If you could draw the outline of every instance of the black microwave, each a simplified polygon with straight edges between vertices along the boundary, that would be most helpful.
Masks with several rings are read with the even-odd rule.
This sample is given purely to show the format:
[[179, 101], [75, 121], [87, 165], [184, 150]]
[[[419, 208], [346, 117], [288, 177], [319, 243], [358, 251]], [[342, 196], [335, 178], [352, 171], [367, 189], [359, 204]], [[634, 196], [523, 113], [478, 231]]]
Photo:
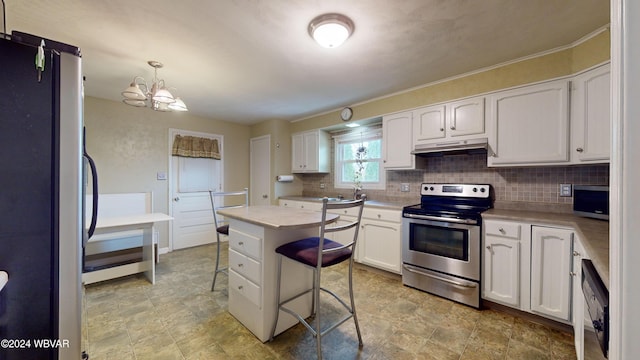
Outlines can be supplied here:
[[605, 220], [609, 220], [609, 187], [600, 185], [575, 185], [573, 195], [573, 210], [574, 214], [581, 216]]

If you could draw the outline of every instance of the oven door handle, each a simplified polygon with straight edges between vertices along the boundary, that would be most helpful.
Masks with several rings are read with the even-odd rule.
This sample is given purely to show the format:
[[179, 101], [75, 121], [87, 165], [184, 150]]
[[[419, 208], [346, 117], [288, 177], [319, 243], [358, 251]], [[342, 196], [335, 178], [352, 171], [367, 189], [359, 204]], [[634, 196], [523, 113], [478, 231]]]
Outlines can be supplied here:
[[407, 267], [409, 266], [405, 265], [403, 267], [410, 272], [425, 276], [454, 285], [467, 288], [474, 288], [478, 285], [477, 284], [470, 282], [465, 283], [452, 280], [431, 274], [420, 271], [412, 267]]
[[439, 221], [455, 223], [470, 224], [477, 224], [477, 220], [467, 219], [461, 219], [444, 217], [430, 216], [426, 215], [408, 214], [404, 214], [404, 217], [425, 220]]

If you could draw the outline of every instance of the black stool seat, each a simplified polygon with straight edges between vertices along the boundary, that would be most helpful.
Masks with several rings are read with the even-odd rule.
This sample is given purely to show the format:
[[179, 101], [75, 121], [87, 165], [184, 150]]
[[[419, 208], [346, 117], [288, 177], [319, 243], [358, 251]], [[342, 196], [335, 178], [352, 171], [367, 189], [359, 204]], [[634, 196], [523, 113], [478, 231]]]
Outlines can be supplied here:
[[217, 227], [216, 231], [221, 234], [225, 235], [229, 235], [229, 225], [227, 224], [219, 227]]
[[[275, 250], [278, 253], [289, 258], [303, 263], [309, 266], [316, 267], [318, 263], [318, 253], [319, 237], [310, 237], [282, 245]], [[347, 247], [333, 252], [325, 253], [322, 257], [322, 267], [332, 266], [350, 258], [352, 252], [351, 248]], [[323, 245], [324, 250], [341, 247], [343, 245], [341, 244], [326, 238], [325, 237]]]

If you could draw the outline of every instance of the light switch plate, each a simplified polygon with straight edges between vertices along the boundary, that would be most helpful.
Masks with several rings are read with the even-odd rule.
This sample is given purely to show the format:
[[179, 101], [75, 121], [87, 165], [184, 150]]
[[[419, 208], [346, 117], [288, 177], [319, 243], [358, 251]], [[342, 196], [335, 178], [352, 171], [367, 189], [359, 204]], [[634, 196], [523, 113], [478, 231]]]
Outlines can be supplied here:
[[157, 172], [157, 180], [167, 180], [167, 173], [165, 172]]
[[572, 185], [570, 184], [560, 184], [560, 197], [571, 197], [572, 195]]
[[401, 192], [409, 192], [410, 190], [410, 184], [408, 183], [401, 183]]

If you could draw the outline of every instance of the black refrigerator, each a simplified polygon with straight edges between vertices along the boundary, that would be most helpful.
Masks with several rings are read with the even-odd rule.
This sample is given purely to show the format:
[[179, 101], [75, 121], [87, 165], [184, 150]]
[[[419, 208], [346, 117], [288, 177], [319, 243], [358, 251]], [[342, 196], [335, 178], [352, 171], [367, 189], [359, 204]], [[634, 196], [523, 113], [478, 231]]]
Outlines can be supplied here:
[[41, 73], [35, 68], [35, 57], [42, 38], [13, 31], [10, 38], [0, 38], [0, 270], [8, 273], [8, 281], [0, 293], [0, 360], [52, 359], [71, 360], [81, 359], [82, 257], [84, 243], [88, 237], [85, 230], [84, 199], [85, 160], [83, 156], [83, 98], [80, 49], [71, 46], [45, 39], [44, 53], [45, 65]]

